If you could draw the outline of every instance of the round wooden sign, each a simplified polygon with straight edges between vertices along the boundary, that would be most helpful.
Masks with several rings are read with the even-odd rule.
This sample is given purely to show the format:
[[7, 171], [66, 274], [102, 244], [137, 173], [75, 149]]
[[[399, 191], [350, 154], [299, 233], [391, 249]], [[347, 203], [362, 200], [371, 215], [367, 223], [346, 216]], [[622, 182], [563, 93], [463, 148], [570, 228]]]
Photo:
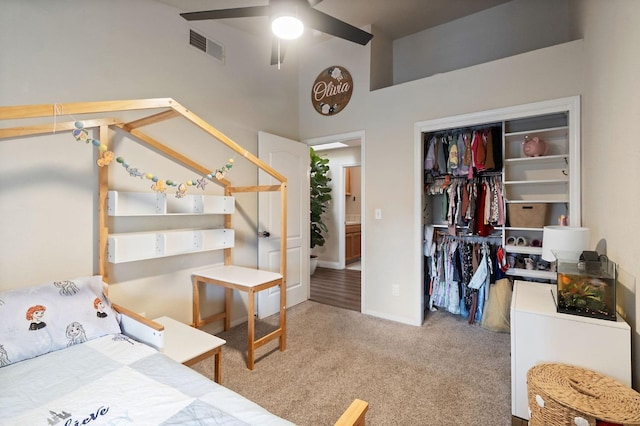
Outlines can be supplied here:
[[320, 114], [328, 116], [334, 115], [343, 110], [348, 103], [351, 97], [353, 89], [353, 82], [351, 74], [344, 68], [340, 66], [331, 66], [322, 71], [316, 79], [313, 85], [311, 93], [311, 98], [314, 109]]

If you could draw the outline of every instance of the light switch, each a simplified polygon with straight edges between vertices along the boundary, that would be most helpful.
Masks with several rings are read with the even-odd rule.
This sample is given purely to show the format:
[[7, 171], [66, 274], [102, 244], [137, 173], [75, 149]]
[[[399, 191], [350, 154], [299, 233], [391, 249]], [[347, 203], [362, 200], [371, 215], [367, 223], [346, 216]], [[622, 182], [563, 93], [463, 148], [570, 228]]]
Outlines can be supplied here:
[[382, 214], [381, 209], [377, 208], [379, 209], [375, 209], [375, 219], [380, 220], [382, 218]]

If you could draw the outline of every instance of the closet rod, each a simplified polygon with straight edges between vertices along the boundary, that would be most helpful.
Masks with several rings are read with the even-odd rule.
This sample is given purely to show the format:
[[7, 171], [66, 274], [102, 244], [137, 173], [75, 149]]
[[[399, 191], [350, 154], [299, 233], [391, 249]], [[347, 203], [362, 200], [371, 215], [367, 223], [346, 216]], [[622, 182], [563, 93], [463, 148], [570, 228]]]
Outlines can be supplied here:
[[501, 176], [503, 172], [500, 170], [493, 170], [489, 171], [475, 171], [472, 179], [469, 179], [467, 175], [461, 175], [461, 176], [449, 174], [443, 174], [435, 176], [430, 174], [428, 175], [427, 180], [425, 184], [439, 183], [439, 181], [445, 181], [448, 176], [450, 180], [468, 180], [479, 179], [485, 177], [492, 177]]
[[495, 239], [502, 239], [502, 235], [490, 235], [486, 236], [472, 235], [452, 235], [436, 231], [436, 235], [438, 239], [442, 238], [443, 239], [457, 240], [465, 242], [480, 243], [484, 243], [486, 242], [492, 244], [496, 244], [495, 242], [491, 242], [488, 240]]
[[444, 135], [452, 133], [457, 133], [463, 131], [471, 131], [488, 129], [493, 128], [498, 128], [502, 129], [502, 122], [498, 123], [493, 123], [471, 126], [465, 126], [454, 128], [439, 130], [431, 132], [424, 132], [425, 138]]

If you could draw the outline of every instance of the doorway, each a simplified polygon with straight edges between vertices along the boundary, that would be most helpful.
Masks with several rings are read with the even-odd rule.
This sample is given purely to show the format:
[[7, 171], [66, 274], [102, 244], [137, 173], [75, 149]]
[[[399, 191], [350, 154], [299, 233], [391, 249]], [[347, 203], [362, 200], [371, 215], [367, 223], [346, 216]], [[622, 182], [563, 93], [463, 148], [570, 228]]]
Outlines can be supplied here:
[[[359, 219], [363, 217], [364, 201], [364, 175], [365, 171], [364, 156], [364, 131], [349, 133], [304, 141], [317, 151], [318, 155], [325, 155], [329, 158], [330, 176], [332, 180], [332, 199], [330, 207], [326, 214], [325, 221], [329, 229], [325, 236], [326, 244], [322, 247], [315, 247], [314, 252], [318, 257], [318, 268], [310, 280], [311, 294], [311, 299], [314, 300], [314, 284], [322, 285], [322, 275], [332, 274], [332, 280], [336, 280], [336, 274], [341, 274], [345, 276], [344, 280], [352, 287], [356, 287], [358, 297], [355, 301], [355, 308], [349, 308], [362, 312], [365, 308], [365, 291], [364, 268], [366, 264], [365, 245], [365, 222]], [[360, 252], [360, 267], [358, 268], [355, 259], [346, 260], [347, 221], [351, 225], [358, 221], [360, 228], [357, 246]], [[321, 289], [328, 296], [335, 299], [339, 289]], [[351, 191], [347, 191], [348, 187], [348, 181], [351, 185]], [[349, 212], [350, 217], [347, 217], [347, 207]], [[318, 275], [318, 270], [325, 273]]]

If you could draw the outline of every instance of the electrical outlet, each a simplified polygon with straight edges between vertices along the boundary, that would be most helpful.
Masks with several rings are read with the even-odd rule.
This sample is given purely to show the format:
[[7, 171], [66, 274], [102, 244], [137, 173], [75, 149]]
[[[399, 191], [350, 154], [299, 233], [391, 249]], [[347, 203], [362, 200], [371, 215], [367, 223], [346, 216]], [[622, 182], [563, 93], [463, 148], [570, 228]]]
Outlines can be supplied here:
[[392, 296], [399, 296], [400, 292], [400, 289], [398, 284], [393, 284], [392, 287]]

